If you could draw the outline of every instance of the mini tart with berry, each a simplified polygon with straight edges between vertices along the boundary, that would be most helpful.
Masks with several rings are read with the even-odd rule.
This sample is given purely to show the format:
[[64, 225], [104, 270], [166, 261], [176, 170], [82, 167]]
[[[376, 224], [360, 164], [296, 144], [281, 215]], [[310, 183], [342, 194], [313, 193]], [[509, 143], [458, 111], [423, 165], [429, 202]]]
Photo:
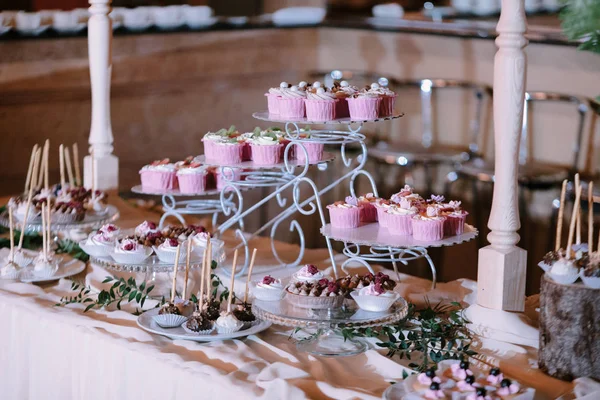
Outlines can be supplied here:
[[72, 201], [67, 203], [55, 203], [51, 210], [51, 221], [54, 223], [60, 223], [60, 224], [76, 222], [81, 221], [85, 218], [85, 210], [83, 206], [83, 203], [79, 202]]
[[418, 391], [423, 390], [430, 388], [431, 384], [435, 382], [439, 384], [442, 382], [440, 377], [437, 376], [435, 368], [429, 368], [424, 372], [417, 375], [415, 380], [412, 386], [414, 390]]
[[137, 240], [130, 238], [124, 238], [116, 242], [115, 246], [109, 255], [117, 262], [123, 264], [138, 264], [144, 262], [152, 253], [152, 249], [139, 243]]
[[342, 306], [346, 292], [340, 288], [336, 282], [324, 278], [316, 282], [291, 282], [286, 289], [285, 300], [297, 307], [303, 308], [320, 309], [327, 309], [338, 308]]

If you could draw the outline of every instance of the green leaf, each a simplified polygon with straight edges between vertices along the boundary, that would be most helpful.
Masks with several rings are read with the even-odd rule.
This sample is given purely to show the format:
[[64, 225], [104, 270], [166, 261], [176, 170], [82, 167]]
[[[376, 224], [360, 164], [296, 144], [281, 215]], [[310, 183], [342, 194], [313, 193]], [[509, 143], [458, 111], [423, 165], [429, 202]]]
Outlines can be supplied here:
[[128, 301], [131, 302], [135, 297], [137, 293], [137, 291], [133, 290], [135, 291], [131, 291], [130, 295], [129, 293]]
[[146, 286], [146, 282], [144, 280], [144, 283], [143, 281], [139, 287], [139, 290], [144, 291], [144, 290]]
[[108, 276], [102, 281], [103, 285], [104, 283], [108, 283], [114, 280], [113, 279], [113, 278]]
[[409, 377], [409, 375], [407, 371], [405, 370], [403, 370], [402, 373], [402, 379], [404, 380]]
[[97, 305], [95, 303], [91, 303], [93, 304], [90, 304], [85, 308], [84, 313], [87, 312], [95, 306]]
[[136, 296], [136, 302], [140, 303], [138, 302], [140, 302], [142, 297], [142, 293], [141, 292], [137, 292], [139, 293]]
[[146, 291], [147, 294], [151, 293], [155, 286], [156, 285], [151, 285], [151, 287], [150, 285]]

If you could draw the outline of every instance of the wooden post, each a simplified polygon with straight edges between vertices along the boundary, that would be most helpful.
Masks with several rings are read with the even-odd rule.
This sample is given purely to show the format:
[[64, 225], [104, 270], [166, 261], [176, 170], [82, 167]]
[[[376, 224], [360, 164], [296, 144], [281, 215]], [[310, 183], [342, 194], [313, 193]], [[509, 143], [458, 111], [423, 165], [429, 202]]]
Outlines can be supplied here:
[[[94, 159], [90, 156], [86, 156], [84, 160], [84, 179], [85, 187], [89, 188], [93, 186], [101, 190], [118, 189], [118, 158], [112, 154], [113, 148], [113, 138], [110, 114], [110, 88], [112, 65], [111, 43], [112, 39], [112, 22], [108, 15], [111, 10], [110, 4], [112, 0], [89, 0], [91, 6], [89, 7], [90, 17], [88, 23], [88, 46], [92, 99], [92, 106], [91, 127], [89, 140], [91, 154], [92, 149], [95, 155]], [[92, 185], [91, 163], [95, 162], [95, 185]]]
[[479, 250], [478, 275], [478, 304], [483, 307], [511, 311], [523, 311], [525, 298], [526, 261], [527, 255], [526, 251], [516, 246], [519, 240], [517, 231], [520, 227], [518, 204], [518, 167], [519, 137], [522, 125], [525, 87], [526, 57], [523, 49], [527, 44], [524, 34], [526, 30], [526, 22], [524, 10], [524, 0], [502, 0], [501, 14], [497, 27], [498, 35], [496, 42], [498, 49], [495, 57], [494, 72], [494, 97], [493, 101], [495, 148], [495, 180], [491, 213], [488, 225], [491, 231], [488, 237], [490, 245]]

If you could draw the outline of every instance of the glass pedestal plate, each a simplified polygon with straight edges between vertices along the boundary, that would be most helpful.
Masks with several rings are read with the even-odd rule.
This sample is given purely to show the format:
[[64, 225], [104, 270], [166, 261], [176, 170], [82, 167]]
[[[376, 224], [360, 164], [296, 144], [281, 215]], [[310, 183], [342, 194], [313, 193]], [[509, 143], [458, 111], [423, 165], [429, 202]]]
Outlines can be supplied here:
[[284, 299], [280, 301], [267, 301], [255, 300], [252, 306], [253, 313], [260, 319], [272, 322], [275, 324], [297, 328], [315, 329], [315, 333], [308, 338], [300, 340], [297, 344], [298, 350], [320, 356], [350, 356], [359, 354], [367, 350], [368, 346], [364, 341], [353, 339], [345, 339], [340, 330], [344, 328], [360, 328], [373, 327], [393, 324], [405, 318], [408, 313], [408, 303], [400, 297], [386, 312], [371, 312], [359, 309], [354, 301], [346, 299], [342, 307], [333, 309], [306, 309], [295, 306]]

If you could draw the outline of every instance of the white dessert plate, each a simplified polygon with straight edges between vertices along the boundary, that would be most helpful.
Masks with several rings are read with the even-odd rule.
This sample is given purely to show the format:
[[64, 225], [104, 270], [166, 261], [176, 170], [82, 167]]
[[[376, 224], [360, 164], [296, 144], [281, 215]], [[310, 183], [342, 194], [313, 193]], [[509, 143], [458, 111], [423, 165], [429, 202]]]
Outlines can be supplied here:
[[137, 324], [146, 331], [167, 337], [174, 340], [188, 340], [200, 342], [207, 342], [212, 341], [234, 339], [256, 334], [265, 330], [271, 326], [271, 323], [266, 321], [262, 321], [255, 326], [229, 334], [219, 334], [215, 329], [210, 335], [197, 335], [186, 332], [182, 327], [168, 328], [162, 328], [155, 322], [152, 317], [158, 314], [158, 309], [156, 308], [140, 314], [137, 320]]
[[[248, 169], [272, 169], [284, 167], [284, 162], [280, 162], [276, 164], [264, 164], [256, 163], [253, 161], [247, 161], [239, 163], [221, 163], [210, 160], [207, 161], [205, 155], [201, 155], [196, 157], [195, 156], [195, 161], [207, 165]], [[316, 162], [309, 162], [309, 165], [319, 164], [332, 161], [336, 156], [332, 153], [324, 151], [320, 160]], [[300, 167], [305, 166], [305, 161], [296, 159], [289, 160], [289, 165]]]
[[[59, 254], [55, 256], [60, 260], [58, 268], [54, 275], [47, 277], [36, 277], [31, 270], [31, 266], [23, 270], [19, 278], [20, 281], [26, 283], [39, 283], [55, 281], [59, 279], [75, 275], [83, 271], [87, 264], [66, 254]], [[9, 249], [5, 248], [0, 249], [0, 260], [5, 258], [9, 254]]]
[[300, 124], [351, 124], [358, 123], [375, 122], [387, 120], [391, 120], [403, 117], [404, 113], [400, 112], [396, 112], [392, 115], [384, 117], [380, 117], [370, 120], [357, 120], [349, 118], [343, 118], [326, 121], [315, 121], [309, 120], [305, 117], [295, 119], [282, 117], [276, 114], [271, 114], [267, 111], [253, 113], [252, 116], [256, 119], [272, 122], [286, 123], [293, 122]]

